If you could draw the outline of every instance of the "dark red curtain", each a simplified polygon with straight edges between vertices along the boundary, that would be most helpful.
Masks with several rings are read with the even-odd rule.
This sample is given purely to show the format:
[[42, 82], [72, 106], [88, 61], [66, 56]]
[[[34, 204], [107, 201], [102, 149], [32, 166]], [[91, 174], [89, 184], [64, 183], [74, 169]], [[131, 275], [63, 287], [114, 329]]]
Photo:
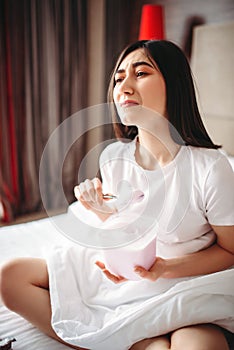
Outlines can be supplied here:
[[[76, 0], [0, 0], [0, 7], [0, 201], [4, 208], [4, 221], [9, 222], [14, 218], [23, 214], [37, 211], [42, 209], [42, 205], [39, 186], [39, 170], [41, 155], [48, 139], [53, 130], [72, 114], [77, 111], [87, 107], [87, 81], [84, 68], [87, 62], [87, 14], [86, 1]], [[72, 188], [76, 182], [76, 170], [85, 150], [85, 140], [78, 140], [78, 153], [73, 151], [67, 158], [65, 172], [64, 187], [69, 203], [73, 198]], [[53, 182], [56, 176], [53, 164], [60, 150], [55, 150], [49, 155], [48, 164], [48, 175], [47, 179], [49, 187], [48, 196], [55, 198], [51, 205], [52, 209], [60, 207], [61, 203], [56, 198], [56, 183]]]
[[[9, 17], [10, 7], [10, 3], [6, 1], [1, 1], [0, 40], [0, 69], [1, 77], [0, 81], [1, 91], [0, 97], [1, 107], [0, 111], [1, 115], [0, 122], [0, 134], [1, 146], [0, 150], [1, 172], [0, 178], [1, 182], [1, 198], [4, 209], [4, 221], [10, 221], [19, 206], [20, 196], [23, 191], [26, 197], [27, 193], [24, 189], [24, 179], [23, 169], [19, 167], [19, 162], [23, 161], [22, 156], [18, 159], [18, 145], [21, 144], [21, 151], [25, 146], [22, 127], [25, 125], [25, 113], [23, 104], [22, 87], [24, 72], [24, 66], [21, 67], [22, 57], [24, 42], [19, 38], [23, 38], [22, 26], [18, 25], [18, 30], [13, 34], [12, 27], [17, 14], [22, 22], [22, 8], [18, 6], [16, 11]], [[22, 181], [18, 181], [21, 172]], [[18, 71], [19, 78], [15, 79]], [[17, 60], [13, 57], [17, 54]], [[17, 118], [18, 114], [22, 118]], [[18, 46], [21, 41], [21, 47]]]

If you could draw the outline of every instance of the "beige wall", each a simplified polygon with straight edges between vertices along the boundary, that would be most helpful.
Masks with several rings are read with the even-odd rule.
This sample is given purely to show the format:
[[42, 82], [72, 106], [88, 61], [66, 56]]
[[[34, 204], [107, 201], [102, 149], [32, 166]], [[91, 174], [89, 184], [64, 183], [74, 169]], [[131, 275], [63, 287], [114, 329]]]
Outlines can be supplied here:
[[213, 140], [217, 143], [222, 144], [225, 151], [234, 156], [234, 64], [234, 47], [233, 43], [234, 33], [234, 20], [233, 22], [205, 25], [197, 27], [194, 32], [194, 36], [191, 65], [197, 85], [200, 108], [205, 124]]

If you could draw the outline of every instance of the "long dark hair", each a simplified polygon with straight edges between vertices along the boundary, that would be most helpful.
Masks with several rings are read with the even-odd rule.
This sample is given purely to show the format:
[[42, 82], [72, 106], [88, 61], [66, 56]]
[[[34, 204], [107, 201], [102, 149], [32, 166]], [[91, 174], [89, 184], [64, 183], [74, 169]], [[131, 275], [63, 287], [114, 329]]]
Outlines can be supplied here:
[[198, 147], [212, 148], [216, 149], [221, 147], [213, 143], [204, 126], [197, 104], [194, 85], [190, 66], [185, 55], [179, 47], [170, 41], [162, 40], [142, 40], [130, 45], [122, 51], [117, 62], [110, 80], [108, 92], [108, 101], [112, 107], [112, 117], [115, 135], [119, 139], [124, 140], [128, 139], [132, 140], [137, 135], [138, 131], [136, 126], [126, 126], [122, 124], [118, 115], [117, 110], [113, 102], [113, 91], [115, 84], [114, 76], [116, 71], [123, 60], [128, 54], [138, 49], [144, 49], [146, 56], [152, 61], [154, 61], [161, 72], [164, 78], [166, 86], [167, 102], [166, 104], [168, 119], [170, 123], [177, 131], [180, 137], [176, 137], [174, 133], [170, 133], [175, 142], [181, 144], [183, 139], [183, 144]]

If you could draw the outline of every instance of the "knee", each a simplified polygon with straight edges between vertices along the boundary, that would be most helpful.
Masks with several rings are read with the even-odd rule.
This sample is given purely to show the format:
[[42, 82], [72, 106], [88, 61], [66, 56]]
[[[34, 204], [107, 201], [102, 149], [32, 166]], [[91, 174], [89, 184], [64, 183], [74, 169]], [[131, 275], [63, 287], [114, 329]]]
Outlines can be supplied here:
[[218, 350], [222, 349], [224, 350], [228, 350], [228, 346], [225, 338], [223, 334], [219, 328], [213, 325], [205, 324], [201, 325], [196, 325], [183, 328], [177, 330], [172, 333], [171, 340], [171, 350], [188, 350], [186, 349], [195, 350], [204, 350], [202, 349], [211, 350]]
[[15, 259], [5, 263], [5, 264], [0, 267], [0, 297], [7, 308], [12, 309], [13, 309], [14, 301], [14, 295], [17, 291], [17, 283], [20, 283], [19, 267], [21, 262], [21, 259]]
[[179, 329], [173, 332], [171, 338], [171, 349], [174, 350], [186, 350], [188, 349], [193, 350], [191, 338], [189, 341], [188, 336], [186, 330], [185, 331], [183, 327], [182, 329]]

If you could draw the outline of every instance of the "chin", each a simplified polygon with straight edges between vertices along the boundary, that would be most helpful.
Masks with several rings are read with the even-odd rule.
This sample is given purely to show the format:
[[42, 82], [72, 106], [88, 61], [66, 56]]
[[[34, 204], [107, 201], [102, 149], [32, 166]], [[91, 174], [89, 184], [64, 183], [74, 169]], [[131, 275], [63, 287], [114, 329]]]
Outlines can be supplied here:
[[140, 106], [136, 106], [132, 107], [126, 108], [119, 110], [119, 116], [122, 123], [123, 124], [127, 126], [137, 125], [138, 123], [142, 118], [142, 110]]

